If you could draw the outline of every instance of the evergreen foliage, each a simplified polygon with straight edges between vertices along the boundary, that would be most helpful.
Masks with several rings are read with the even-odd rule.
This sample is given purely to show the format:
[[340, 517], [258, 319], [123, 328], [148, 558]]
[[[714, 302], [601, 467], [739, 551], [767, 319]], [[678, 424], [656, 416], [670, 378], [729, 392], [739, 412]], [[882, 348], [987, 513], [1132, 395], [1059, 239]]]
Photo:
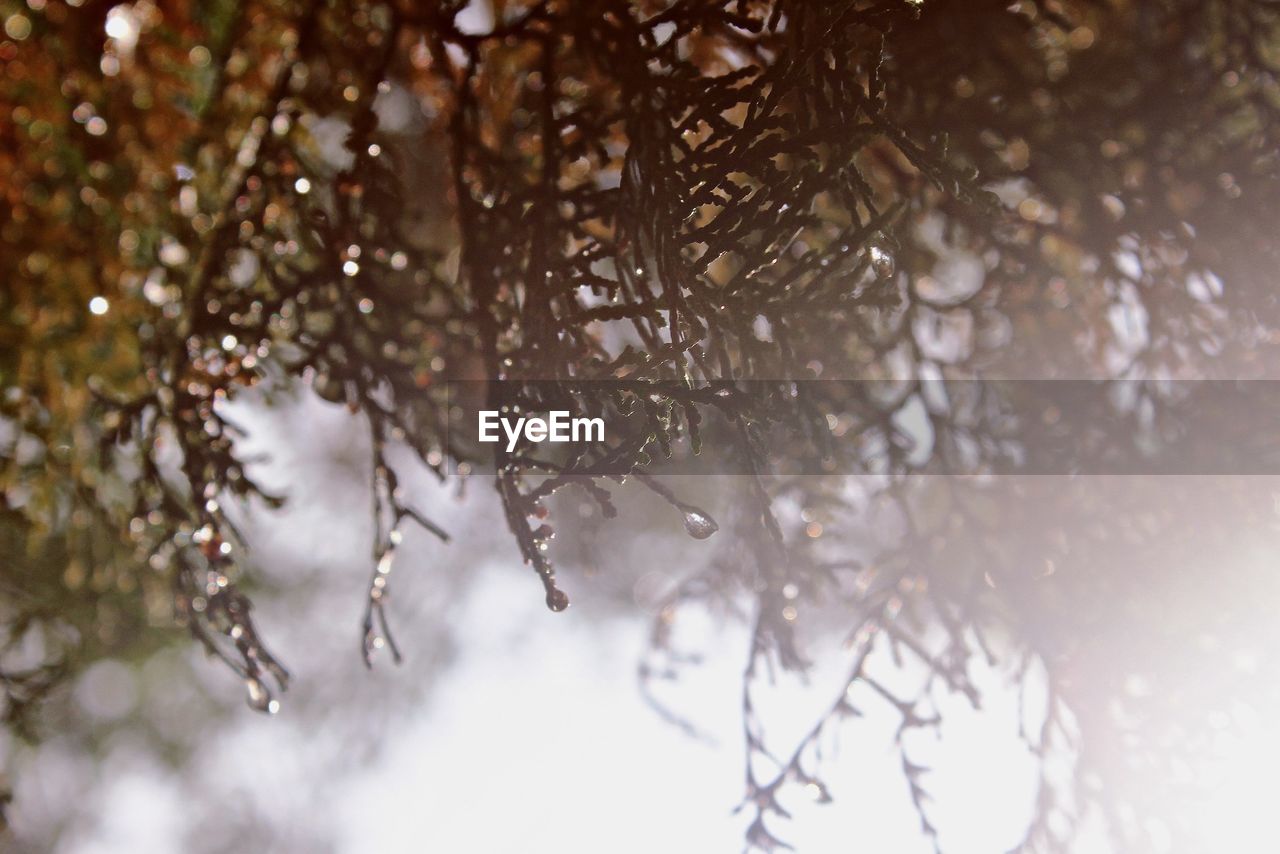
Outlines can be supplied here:
[[[1126, 515], [1140, 489], [1117, 486], [1104, 502], [1080, 484], [934, 483], [928, 490], [903, 475], [999, 458], [1020, 441], [960, 390], [965, 381], [988, 376], [1125, 380], [1160, 418], [1170, 379], [1272, 376], [1280, 314], [1272, 289], [1280, 258], [1273, 207], [1280, 196], [1280, 7], [1270, 0], [971, 0], [560, 2], [476, 4], [225, 0], [200, 3], [0, 3], [0, 392], [0, 640], [12, 651], [40, 634], [42, 660], [0, 670], [6, 725], [32, 737], [42, 698], [85, 663], [158, 645], [175, 618], [246, 683], [251, 706], [270, 711], [289, 678], [250, 618], [251, 555], [225, 507], [240, 500], [259, 513], [282, 500], [257, 486], [222, 403], [247, 386], [301, 383], [360, 414], [372, 438], [375, 541], [362, 642], [367, 661], [385, 644], [398, 657], [384, 605], [395, 549], [406, 523], [446, 534], [403, 498], [389, 451], [403, 446], [437, 474], [489, 463], [518, 552], [538, 576], [551, 611], [569, 605], [550, 561], [554, 492], [580, 488], [608, 518], [623, 480], [649, 488], [681, 511], [694, 537], [716, 536], [717, 559], [674, 591], [657, 620], [645, 684], [681, 669], [670, 624], [689, 601], [734, 602], [753, 628], [743, 694], [750, 846], [782, 846], [780, 793], [796, 784], [827, 799], [814, 747], [862, 702], [890, 702], [907, 730], [935, 726], [934, 685], [982, 701], [965, 668], [974, 655], [1021, 661], [1049, 685], [1048, 714], [1030, 739], [1047, 760], [1060, 748], [1077, 755], [1075, 783], [1046, 776], [1026, 850], [1066, 851], [1086, 802], [1100, 803], [1125, 851], [1144, 827], [1110, 798], [1133, 790], [1107, 747], [1121, 740], [1136, 755], [1169, 734], [1123, 735], [1089, 708], [1056, 663], [1100, 625], [1070, 617], [1086, 607], [1172, 636], [1189, 629], [1113, 603], [1143, 603], [1161, 555], [1179, 553], [1179, 522], [1208, 503], [1262, 526], [1271, 504], [1262, 485], [1166, 490], [1142, 525]], [[624, 442], [593, 443], [568, 465], [551, 465], [527, 447], [494, 459], [450, 433], [448, 380], [499, 380], [505, 406], [638, 417], [644, 426]], [[797, 628], [807, 612], [835, 610], [858, 650], [845, 687], [807, 737], [781, 756], [767, 750], [752, 694], [768, 668], [805, 669]], [[647, 469], [673, 442], [723, 445], [748, 473], [733, 519], [719, 523]], [[769, 476], [777, 429], [821, 447], [839, 471], [885, 475], [856, 497], [842, 476]], [[957, 384], [956, 397], [930, 406], [933, 451], [919, 459], [896, 420], [930, 380]], [[900, 696], [864, 665], [882, 642], [934, 674], [919, 696]], [[872, 554], [865, 525], [875, 506], [893, 514], [904, 535]], [[902, 765], [925, 832], [933, 836], [923, 771], [903, 748]], [[1176, 820], [1180, 792], [1173, 781], [1131, 809]], [[1117, 577], [1090, 563], [1091, 548], [1132, 549], [1132, 572]], [[894, 395], [840, 386], [790, 382], [815, 378], [892, 380]], [[1001, 529], [1038, 532], [1011, 548]], [[1233, 615], [1209, 620], [1230, 635]]]

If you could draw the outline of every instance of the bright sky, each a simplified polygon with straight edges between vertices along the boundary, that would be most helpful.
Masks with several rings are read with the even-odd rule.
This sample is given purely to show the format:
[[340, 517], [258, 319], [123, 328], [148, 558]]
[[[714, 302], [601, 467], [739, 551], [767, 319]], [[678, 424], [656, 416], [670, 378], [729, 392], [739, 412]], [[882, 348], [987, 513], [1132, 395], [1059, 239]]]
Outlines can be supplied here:
[[[643, 620], [620, 618], [601, 623], [582, 615], [588, 603], [559, 616], [551, 615], [510, 567], [485, 569], [454, 617], [460, 653], [421, 709], [378, 732], [379, 755], [340, 779], [318, 781], [301, 755], [333, 751], [335, 734], [291, 719], [290, 706], [311, 689], [300, 681], [276, 719], [237, 710], [229, 735], [197, 759], [188, 779], [217, 779], [219, 789], [251, 797], [270, 814], [330, 829], [339, 852], [569, 852], [738, 851], [744, 822], [732, 814], [743, 782], [738, 687], [742, 631], [725, 632], [716, 654], [672, 695], [718, 743], [696, 742], [660, 720], [638, 697], [633, 670], [645, 644]], [[931, 778], [936, 801], [932, 813], [950, 853], [981, 854], [1009, 850], [1030, 810], [1034, 769], [1015, 737], [1013, 697], [1000, 693], [984, 714], [974, 714], [960, 701], [950, 708], [941, 748], [919, 739], [913, 759], [935, 765]], [[801, 792], [792, 793], [795, 821], [775, 829], [802, 852], [926, 852], [932, 849], [919, 836], [891, 740], [895, 718], [868, 705], [869, 717], [844, 727], [838, 757], [827, 765], [835, 804], [807, 804]], [[125, 767], [99, 776], [101, 826], [91, 836], [68, 840], [67, 854], [181, 851], [182, 797], [154, 767]], [[816, 681], [811, 691], [786, 692], [787, 703], [763, 701], [777, 733], [800, 730], [839, 681]]]

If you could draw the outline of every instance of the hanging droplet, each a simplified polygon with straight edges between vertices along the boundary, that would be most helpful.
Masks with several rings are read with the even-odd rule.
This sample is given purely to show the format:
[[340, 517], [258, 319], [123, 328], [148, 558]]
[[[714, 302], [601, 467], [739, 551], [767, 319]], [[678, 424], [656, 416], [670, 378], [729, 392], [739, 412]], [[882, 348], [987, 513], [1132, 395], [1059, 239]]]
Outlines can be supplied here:
[[718, 531], [718, 524], [708, 515], [697, 509], [685, 510], [684, 523], [686, 530], [691, 537], [702, 540], [708, 538]]
[[270, 691], [260, 679], [251, 676], [246, 678], [247, 700], [249, 707], [257, 711], [268, 713], [274, 713], [279, 705], [272, 699]]
[[549, 609], [554, 612], [563, 612], [570, 604], [569, 597], [563, 591], [554, 587], [547, 591], [546, 599], [546, 603]]
[[880, 242], [872, 242], [868, 249], [868, 257], [873, 271], [877, 278], [884, 280], [891, 278], [894, 274], [896, 269], [895, 259], [891, 252]]

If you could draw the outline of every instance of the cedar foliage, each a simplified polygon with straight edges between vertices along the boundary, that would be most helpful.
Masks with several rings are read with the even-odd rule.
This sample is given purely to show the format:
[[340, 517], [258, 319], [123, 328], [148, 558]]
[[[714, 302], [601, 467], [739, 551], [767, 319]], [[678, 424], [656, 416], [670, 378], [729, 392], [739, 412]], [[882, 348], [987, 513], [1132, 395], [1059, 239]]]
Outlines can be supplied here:
[[[492, 3], [490, 25], [456, 3], [294, 2], [135, 3], [128, 9], [137, 39], [111, 37], [112, 3], [6, 3], [0, 107], [0, 277], [3, 588], [0, 622], [10, 647], [35, 630], [48, 636], [45, 663], [2, 671], [6, 723], [29, 735], [42, 698], [85, 661], [155, 643], [174, 618], [247, 683], [251, 705], [268, 711], [289, 677], [261, 639], [240, 586], [251, 558], [224, 504], [273, 505], [236, 453], [237, 428], [219, 404], [247, 385], [296, 380], [361, 415], [372, 438], [376, 540], [362, 638], [366, 659], [385, 643], [398, 658], [383, 602], [402, 524], [443, 532], [403, 499], [387, 449], [405, 445], [431, 470], [489, 462], [518, 552], [537, 573], [552, 611], [568, 606], [550, 560], [547, 502], [559, 489], [581, 489], [609, 517], [622, 472], [677, 506], [701, 537], [718, 525], [646, 471], [672, 441], [725, 445], [751, 475], [712, 566], [681, 584], [656, 623], [644, 681], [678, 670], [669, 624], [685, 602], [745, 599], [753, 636], [743, 692], [750, 846], [777, 848], [782, 790], [800, 783], [828, 797], [813, 750], [827, 728], [858, 712], [846, 690], [795, 751], [771, 757], [751, 697], [765, 665], [804, 670], [794, 609], [837, 607], [859, 647], [847, 684], [864, 684], [901, 712], [903, 730], [937, 725], [928, 696], [898, 697], [863, 666], [878, 642], [915, 656], [947, 688], [980, 702], [965, 663], [995, 653], [1047, 670], [1050, 709], [1034, 743], [1047, 757], [1056, 739], [1126, 792], [1104, 748], [1115, 735], [1055, 673], [1054, 654], [1084, 633], [1064, 613], [1143, 597], [1150, 574], [1105, 578], [1086, 558], [1099, 521], [1119, 525], [1077, 487], [1007, 487], [1006, 517], [991, 509], [1004, 488], [955, 483], [922, 495], [892, 476], [874, 499], [898, 509], [906, 535], [876, 555], [840, 548], [861, 523], [806, 536], [814, 518], [856, 520], [838, 478], [768, 477], [768, 431], [779, 427], [818, 445], [846, 472], [945, 471], [949, 452], [998, 456], [994, 425], [962, 417], [960, 403], [930, 411], [935, 452], [918, 460], [893, 419], [924, 381], [996, 376], [1130, 379], [1159, 411], [1162, 378], [1269, 377], [1280, 316], [1269, 286], [1280, 255], [1272, 217], [1280, 147], [1277, 6], [1266, 0], [937, 0]], [[449, 433], [446, 379], [503, 380], [507, 406], [639, 417], [642, 428], [554, 468], [526, 448], [490, 461]], [[1028, 850], [1065, 850], [1086, 794], [1045, 778]], [[859, 388], [849, 400], [811, 399], [831, 392], [787, 382], [816, 377], [899, 381], [890, 401]], [[1037, 531], [1037, 512], [1058, 524], [1014, 549], [983, 533], [961, 543], [956, 520], [979, 532], [1019, 523]], [[1168, 517], [1142, 541], [1134, 565], [1177, 550]], [[923, 774], [904, 749], [902, 763], [926, 833], [933, 835]], [[1052, 590], [1032, 583], [1046, 560], [1077, 563]], [[975, 260], [980, 286], [957, 293], [955, 257]], [[1246, 519], [1259, 512], [1257, 491], [1227, 491]], [[1129, 847], [1140, 824], [1114, 811], [1113, 832]], [[1199, 508], [1204, 495], [1169, 490], [1168, 506]], [[820, 411], [852, 412], [838, 442]], [[1176, 793], [1134, 807], [1176, 816]], [[611, 381], [604, 397], [582, 383]]]

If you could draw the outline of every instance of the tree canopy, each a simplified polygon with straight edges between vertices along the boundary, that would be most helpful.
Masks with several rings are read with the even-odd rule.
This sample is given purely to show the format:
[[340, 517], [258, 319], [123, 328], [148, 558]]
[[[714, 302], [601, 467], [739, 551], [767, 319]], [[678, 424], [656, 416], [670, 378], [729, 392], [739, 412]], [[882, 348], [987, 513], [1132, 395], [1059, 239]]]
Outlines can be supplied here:
[[[1162, 482], [914, 477], [1019, 460], [1025, 473], [1050, 472], [1026, 424], [1009, 425], [989, 408], [987, 379], [1108, 381], [1124, 385], [1127, 406], [1103, 444], [1177, 428], [1179, 381], [1275, 377], [1280, 329], [1274, 204], [1280, 199], [1280, 7], [1269, 0], [954, 0], [400, 3], [396, 2], [3, 0], [0, 66], [0, 641], [5, 723], [34, 739], [43, 700], [86, 663], [168, 644], [180, 624], [244, 682], [252, 706], [273, 711], [289, 678], [251, 617], [254, 553], [235, 520], [283, 500], [257, 484], [227, 400], [298, 384], [357, 413], [372, 439], [368, 472], [376, 524], [361, 642], [366, 659], [397, 649], [386, 607], [396, 547], [407, 525], [447, 534], [403, 496], [404, 451], [443, 479], [469, 469], [498, 489], [514, 554], [535, 571], [550, 611], [564, 611], [572, 595], [555, 578], [557, 494], [576, 491], [612, 518], [618, 489], [649, 489], [674, 506], [695, 538], [714, 536], [715, 558], [673, 590], [655, 622], [647, 679], [679, 671], [670, 628], [689, 601], [730, 603], [752, 627], [743, 694], [749, 845], [770, 851], [786, 840], [782, 791], [800, 785], [827, 797], [813, 746], [867, 701], [893, 704], [905, 729], [935, 726], [931, 691], [950, 690], [982, 702], [965, 669], [975, 655], [1011, 661], [1049, 697], [1033, 741], [1047, 767], [1026, 850], [1066, 851], [1087, 803], [1099, 806], [1123, 850], [1147, 850], [1145, 816], [1160, 816], [1180, 839], [1180, 808], [1196, 784], [1151, 772], [1201, 748], [1196, 722], [1235, 682], [1200, 691], [1169, 671], [1122, 716], [1107, 710], [1148, 650], [1212, 635], [1220, 646], [1188, 652], [1187, 668], [1250, 639], [1251, 577], [1204, 579], [1242, 526], [1266, 530], [1274, 512], [1268, 479]], [[602, 439], [558, 467], [526, 447], [496, 456], [449, 430], [459, 382], [516, 407], [631, 418], [643, 425], [624, 441]], [[799, 744], [768, 750], [751, 694], [768, 669], [804, 670], [808, 654], [798, 636], [811, 612], [840, 625], [859, 651], [833, 705]], [[745, 484], [720, 521], [653, 469], [672, 445], [726, 448]], [[933, 674], [920, 696], [900, 696], [863, 664], [883, 644]], [[780, 432], [821, 450], [831, 475], [775, 473]], [[925, 832], [931, 834], [924, 769], [901, 759]], [[923, 406], [931, 440], [922, 454], [901, 413]], [[1107, 419], [1092, 409], [1059, 413], [1079, 435]], [[1053, 776], [1055, 748], [1076, 757], [1069, 780]], [[1148, 724], [1173, 706], [1183, 710], [1168, 730]], [[1130, 635], [1143, 638], [1132, 656], [1113, 653]]]

